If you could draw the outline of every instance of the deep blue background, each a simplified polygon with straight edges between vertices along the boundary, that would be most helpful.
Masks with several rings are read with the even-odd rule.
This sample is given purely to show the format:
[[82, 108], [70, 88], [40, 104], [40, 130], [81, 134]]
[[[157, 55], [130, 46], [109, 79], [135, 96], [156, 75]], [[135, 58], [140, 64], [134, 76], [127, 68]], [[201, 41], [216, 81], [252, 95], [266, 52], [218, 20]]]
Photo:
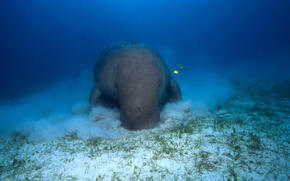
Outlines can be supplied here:
[[[219, 0], [178, 0], [141, 0], [137, 1], [129, 0], [45, 0], [1, 0], [0, 5], [0, 62], [0, 99], [22, 95], [45, 87], [68, 76], [77, 77], [83, 70], [92, 68], [101, 49], [117, 41], [126, 40], [135, 40], [143, 42], [157, 48], [164, 47], [173, 50], [182, 64], [190, 70], [201, 63], [207, 70], [226, 76], [230, 79], [263, 79], [280, 80], [290, 79], [290, 0], [241, 0], [237, 1]], [[195, 57], [208, 57], [200, 59]]]

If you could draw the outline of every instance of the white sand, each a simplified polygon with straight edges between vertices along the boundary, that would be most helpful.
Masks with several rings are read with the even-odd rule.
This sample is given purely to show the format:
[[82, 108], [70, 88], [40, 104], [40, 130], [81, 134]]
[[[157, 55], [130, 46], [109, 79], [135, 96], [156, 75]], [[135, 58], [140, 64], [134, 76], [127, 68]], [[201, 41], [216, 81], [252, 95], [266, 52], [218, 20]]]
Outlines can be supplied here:
[[[263, 82], [259, 84], [245, 82], [241, 84], [235, 84], [236, 94], [231, 98], [222, 104], [214, 107], [192, 107], [191, 101], [185, 101], [175, 104], [168, 104], [161, 114], [162, 124], [158, 127], [150, 130], [130, 131], [120, 127], [119, 111], [98, 107], [90, 111], [84, 102], [74, 106], [71, 113], [51, 115], [25, 128], [24, 136], [18, 135], [2, 137], [0, 141], [0, 180], [135, 180], [244, 180], [289, 180], [289, 118], [290, 106], [289, 93], [284, 95], [282, 89], [289, 90], [287, 84], [270, 83]], [[274, 93], [269, 96], [268, 91]]]

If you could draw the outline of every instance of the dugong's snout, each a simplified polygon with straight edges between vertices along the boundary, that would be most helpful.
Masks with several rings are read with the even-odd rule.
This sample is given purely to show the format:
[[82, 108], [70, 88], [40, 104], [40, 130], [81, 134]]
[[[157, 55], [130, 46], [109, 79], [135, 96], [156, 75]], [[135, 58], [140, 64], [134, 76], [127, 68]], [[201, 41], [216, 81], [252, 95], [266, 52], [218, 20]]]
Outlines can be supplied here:
[[145, 110], [140, 107], [131, 107], [121, 110], [120, 118], [122, 125], [123, 126], [128, 129], [131, 130], [149, 129], [152, 128], [156, 127], [158, 123], [160, 120], [160, 112], [155, 110], [156, 111], [150, 110]]

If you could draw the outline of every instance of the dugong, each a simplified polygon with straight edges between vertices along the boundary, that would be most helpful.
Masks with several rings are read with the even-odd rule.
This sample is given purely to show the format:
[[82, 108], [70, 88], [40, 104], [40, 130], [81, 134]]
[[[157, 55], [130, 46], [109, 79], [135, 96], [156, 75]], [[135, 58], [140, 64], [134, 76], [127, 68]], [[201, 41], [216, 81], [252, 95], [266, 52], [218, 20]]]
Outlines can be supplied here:
[[90, 104], [93, 106], [100, 104], [111, 106], [117, 106], [120, 110], [120, 120], [122, 126], [130, 130], [136, 130], [153, 128], [160, 122], [160, 112], [163, 106], [168, 102], [174, 102], [182, 99], [181, 92], [178, 84], [171, 76], [170, 72], [161, 55], [156, 51], [144, 44], [132, 41], [126, 41], [113, 45], [113, 46], [102, 51], [96, 63], [94, 71], [94, 75], [96, 83], [94, 88], [90, 96]]

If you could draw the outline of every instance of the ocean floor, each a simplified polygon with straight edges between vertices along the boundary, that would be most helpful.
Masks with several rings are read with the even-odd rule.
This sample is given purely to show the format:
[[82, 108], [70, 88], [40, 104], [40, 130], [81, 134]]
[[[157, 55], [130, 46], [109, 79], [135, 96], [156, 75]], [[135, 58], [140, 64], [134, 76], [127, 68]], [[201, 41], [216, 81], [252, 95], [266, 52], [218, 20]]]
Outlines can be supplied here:
[[[158, 127], [150, 130], [134, 131], [128, 131], [122, 128], [118, 119], [118, 111], [100, 107], [90, 110], [84, 103], [74, 107], [71, 115], [62, 115], [52, 116], [49, 122], [39, 122], [30, 128], [41, 131], [16, 132], [12, 135], [0, 137], [0, 180], [104, 180], [254, 180], [290, 180], [289, 158], [290, 108], [290, 82], [233, 82], [235, 93], [226, 101], [211, 108], [193, 107], [191, 101], [187, 100], [174, 104], [168, 104], [161, 114], [162, 124]], [[54, 129], [41, 129], [51, 127], [53, 123], [61, 125]], [[82, 124], [86, 124], [85, 130], [78, 127]], [[62, 125], [59, 120], [67, 120]], [[59, 131], [55, 129], [60, 129], [66, 131]]]

